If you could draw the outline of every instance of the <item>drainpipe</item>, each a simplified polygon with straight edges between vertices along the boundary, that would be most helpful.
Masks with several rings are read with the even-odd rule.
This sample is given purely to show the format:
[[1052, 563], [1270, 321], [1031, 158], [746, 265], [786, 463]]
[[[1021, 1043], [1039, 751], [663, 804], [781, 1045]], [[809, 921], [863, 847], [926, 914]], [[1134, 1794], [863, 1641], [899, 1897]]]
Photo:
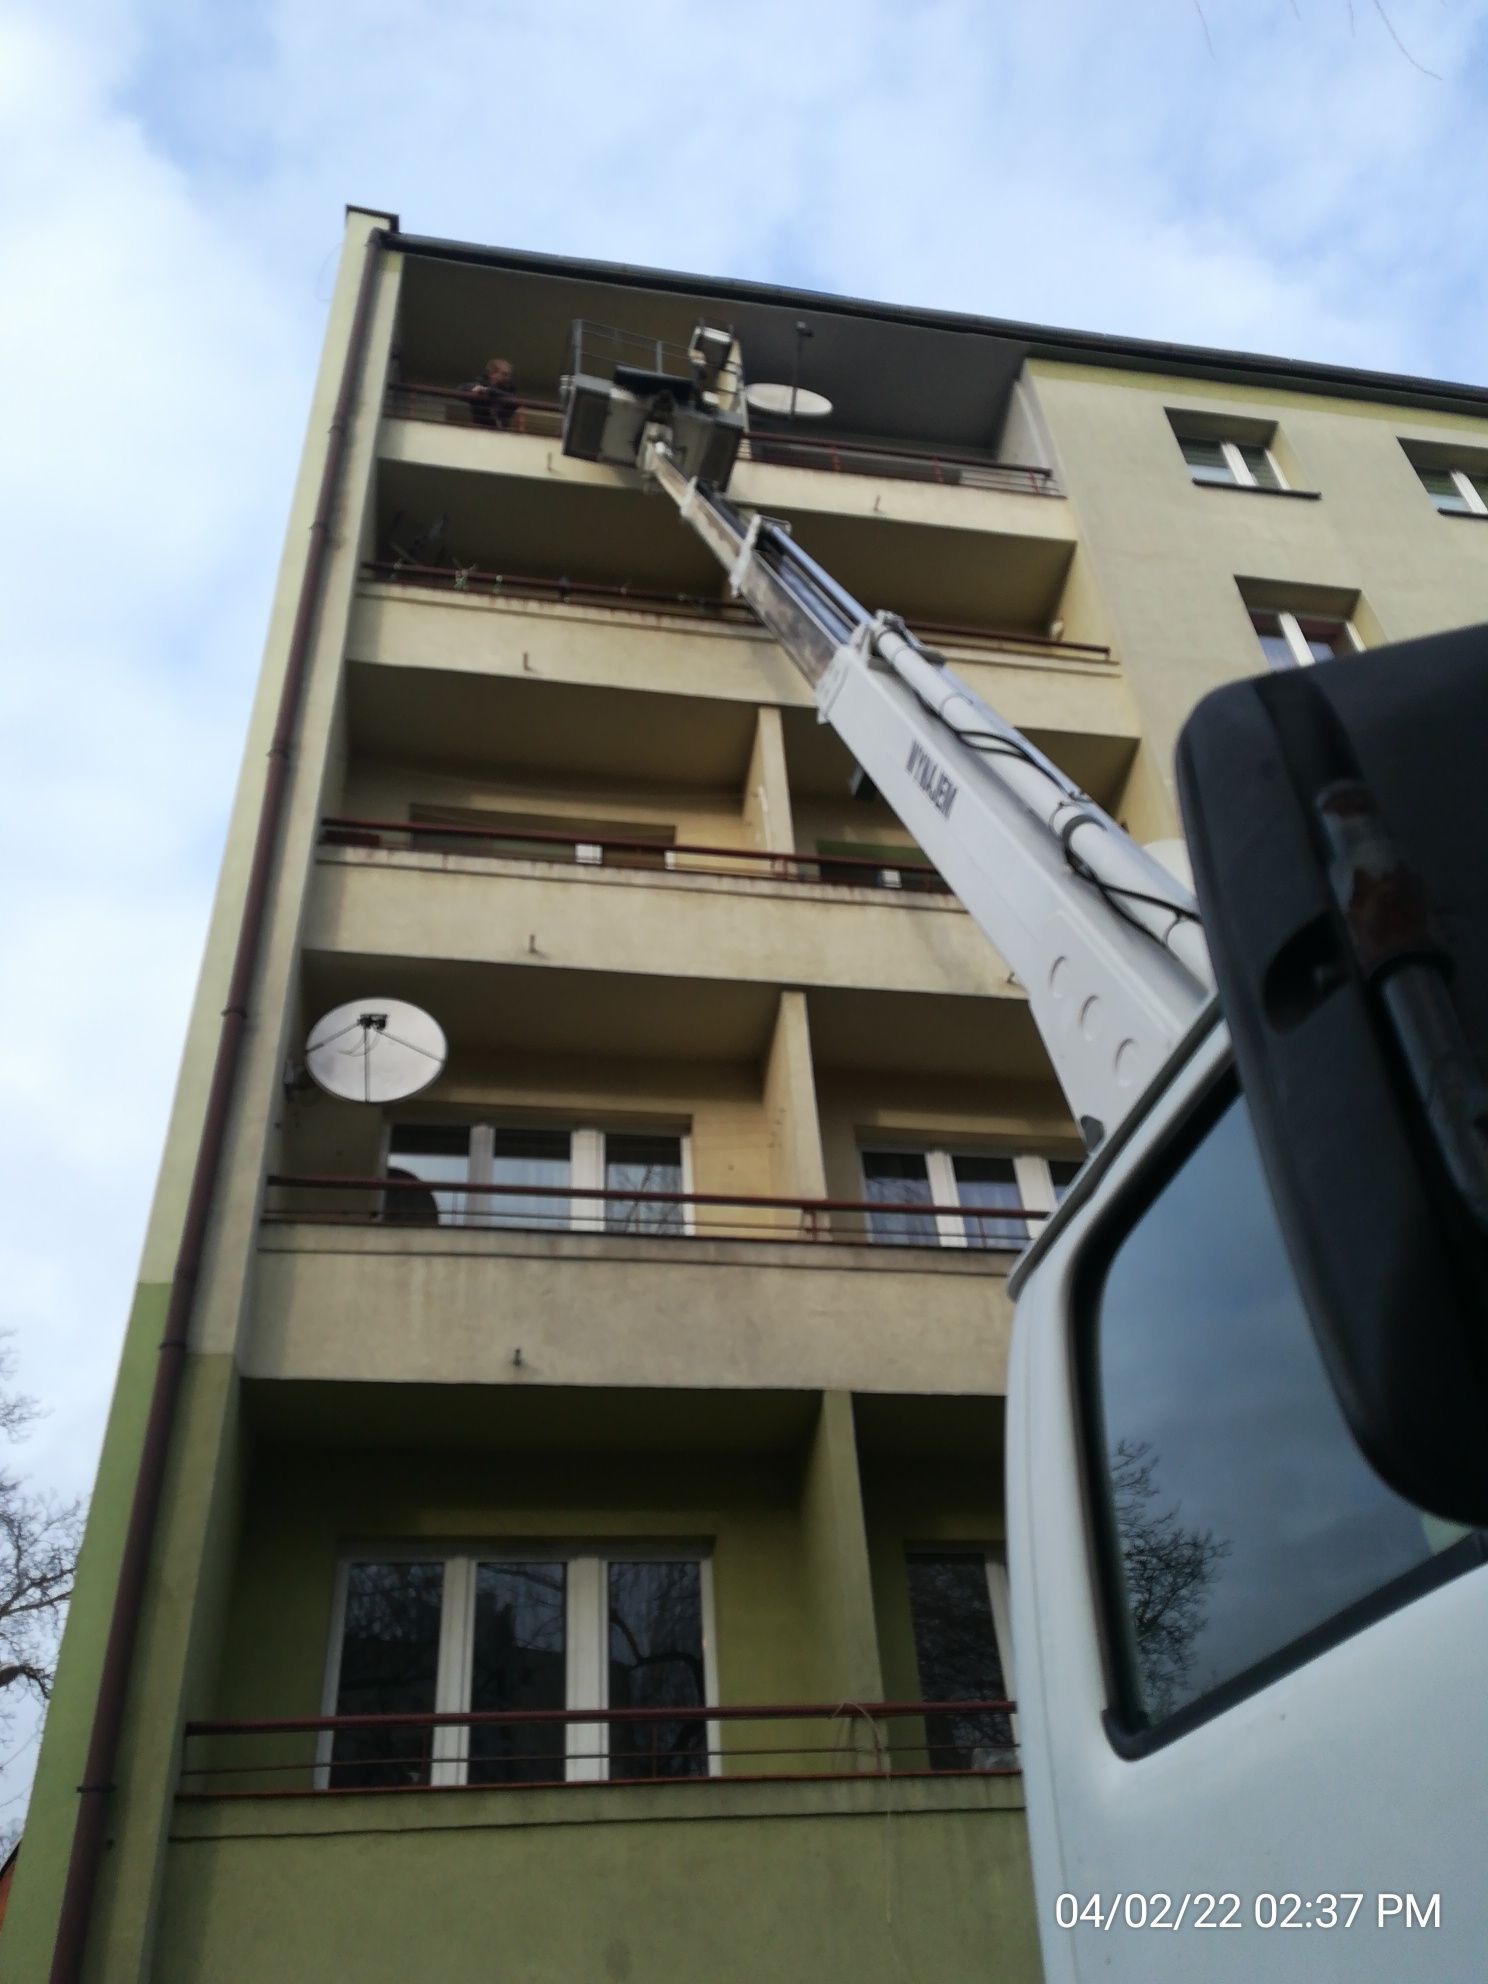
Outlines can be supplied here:
[[330, 518], [346, 453], [353, 401], [361, 369], [384, 230], [369, 234], [294, 619], [225, 1009], [173, 1278], [100, 1679], [50, 1974], [50, 1984], [77, 1984], [82, 1970], [105, 1838], [104, 1831], [139, 1623], [188, 1345], [193, 1305], [224, 1148], [267, 911], [270, 878], [288, 792], [291, 750], [330, 544]]

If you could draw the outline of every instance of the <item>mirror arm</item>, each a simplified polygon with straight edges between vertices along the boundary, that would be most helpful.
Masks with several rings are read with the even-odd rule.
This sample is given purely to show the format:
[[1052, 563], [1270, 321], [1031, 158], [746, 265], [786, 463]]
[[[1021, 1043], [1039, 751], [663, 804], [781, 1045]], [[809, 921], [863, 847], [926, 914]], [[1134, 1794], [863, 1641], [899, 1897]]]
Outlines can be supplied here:
[[1393, 1032], [1435, 1148], [1477, 1227], [1488, 1233], [1488, 1090], [1449, 987], [1452, 957], [1434, 931], [1424, 888], [1389, 836], [1371, 791], [1359, 777], [1332, 781], [1317, 794], [1315, 806], [1330, 854], [1330, 880], [1359, 969], [1375, 992]]

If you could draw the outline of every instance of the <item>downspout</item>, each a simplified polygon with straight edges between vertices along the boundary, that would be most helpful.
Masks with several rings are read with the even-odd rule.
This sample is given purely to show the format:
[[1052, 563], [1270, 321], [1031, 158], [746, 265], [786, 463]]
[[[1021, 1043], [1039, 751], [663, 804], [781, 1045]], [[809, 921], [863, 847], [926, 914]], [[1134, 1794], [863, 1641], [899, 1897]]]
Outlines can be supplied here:
[[75, 1984], [81, 1975], [105, 1839], [105, 1826], [148, 1569], [155, 1537], [188, 1343], [194, 1300], [223, 1153], [267, 912], [270, 879], [288, 791], [290, 757], [329, 549], [331, 515], [346, 454], [353, 401], [362, 365], [384, 231], [369, 233], [291, 635], [228, 992], [170, 1294], [103, 1662], [50, 1974], [50, 1984]]

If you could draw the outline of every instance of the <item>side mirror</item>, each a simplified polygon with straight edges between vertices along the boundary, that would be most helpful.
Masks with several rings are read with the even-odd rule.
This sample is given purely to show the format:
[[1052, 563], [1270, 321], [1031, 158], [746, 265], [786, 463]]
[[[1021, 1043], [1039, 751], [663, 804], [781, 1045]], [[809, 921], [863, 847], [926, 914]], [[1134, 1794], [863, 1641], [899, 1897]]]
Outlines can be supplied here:
[[1228, 686], [1202, 701], [1179, 738], [1178, 771], [1182, 807], [1218, 989], [1276, 1210], [1331, 1379], [1356, 1440], [1382, 1478], [1418, 1505], [1458, 1522], [1488, 1525], [1488, 764], [1488, 627], [1477, 627]]

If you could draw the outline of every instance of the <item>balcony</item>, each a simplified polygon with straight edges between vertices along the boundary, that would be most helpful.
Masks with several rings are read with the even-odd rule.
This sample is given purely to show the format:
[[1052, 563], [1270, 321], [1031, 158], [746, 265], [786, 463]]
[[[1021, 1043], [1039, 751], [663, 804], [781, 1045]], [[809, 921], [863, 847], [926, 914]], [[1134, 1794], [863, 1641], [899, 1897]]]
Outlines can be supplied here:
[[[462, 960], [439, 955], [426, 917], [419, 950], [389, 946], [397, 874], [361, 873], [363, 911], [331, 950], [323, 905], [310, 911], [300, 1037], [319, 1013], [367, 993], [410, 998], [437, 1016], [450, 1044], [446, 1071], [425, 1098], [392, 1111], [362, 1109], [292, 1082], [264, 1198], [249, 1365], [261, 1377], [479, 1384], [642, 1382], [999, 1392], [1004, 1386], [1010, 1312], [1003, 1281], [1012, 1259], [1052, 1206], [1045, 1176], [1017, 1153], [1066, 1155], [1073, 1134], [1023, 999], [867, 990], [848, 984], [783, 992], [755, 961], [753, 977], [699, 977], [721, 960], [680, 954], [669, 976], [652, 943], [643, 970], [598, 968], [605, 929], [641, 925], [636, 892], [673, 893], [678, 928], [714, 900], [696, 889], [796, 889], [802, 914], [823, 917], [823, 898], [841, 895], [840, 915], [977, 932], [944, 896], [771, 881], [714, 884], [709, 878], [545, 861], [499, 863], [503, 871], [551, 873], [576, 904], [571, 941], [472, 858], [466, 877], [412, 871], [400, 880], [416, 891], [458, 882], [475, 892], [459, 915], [440, 908], [439, 931], [487, 954]], [[391, 858], [374, 847], [327, 850], [356, 863]], [[586, 898], [611, 892], [619, 908], [581, 913]], [[942, 1151], [921, 1167], [893, 1152]]]
[[521, 860], [662, 875], [775, 882], [836, 890], [844, 888], [890, 891], [899, 896], [949, 895], [949, 887], [930, 864], [913, 858], [859, 857], [844, 853], [811, 856], [746, 848], [679, 843], [667, 838], [620, 838], [577, 826], [562, 830], [543, 830], [513, 826], [326, 817], [321, 823], [321, 848], [372, 848], [393, 852], [464, 855], [474, 860]]
[[[394, 556], [366, 561], [361, 570], [365, 581], [537, 605], [596, 610], [607, 615], [636, 616], [762, 633], [758, 620], [747, 606], [705, 591], [651, 590], [626, 584], [490, 570], [457, 562], [423, 563], [416, 558]], [[915, 631], [935, 647], [964, 659], [987, 660], [1002, 656], [1053, 661], [1077, 666], [1110, 665], [1111, 649], [1101, 644], [1053, 639], [1039, 633], [916, 616]]]
[[[873, 439], [756, 436], [729, 483], [733, 499], [788, 522], [806, 549], [867, 606], [896, 610], [909, 619], [1042, 634], [1059, 613], [1078, 534], [1068, 508], [1037, 469]], [[451, 564], [475, 573], [516, 574], [660, 594], [722, 598], [725, 577], [703, 543], [646, 487], [638, 472], [571, 459], [551, 435], [393, 417], [379, 431], [376, 550], [379, 560], [439, 564], [411, 549], [437, 519], [444, 519]], [[550, 423], [552, 410], [517, 408], [526, 420]]]
[[[488, 1977], [493, 1948], [515, 1976], [601, 1978], [622, 1946], [636, 1975], [672, 1981], [757, 1974], [760, 1967], [892, 1977], [895, 1946], [928, 1975], [969, 1976], [994, 1944], [1005, 1975], [1038, 1976], [999, 1556], [1001, 1407], [989, 1398], [825, 1398], [774, 1386], [744, 1394], [646, 1388], [631, 1372], [602, 1388], [246, 1383], [242, 1404], [242, 1515], [212, 1587], [215, 1629], [192, 1686], [160, 1919], [163, 1975], [271, 1981], [306, 1969], [308, 1936], [329, 1972], [393, 1980], [431, 1964], [456, 1984]], [[514, 1642], [532, 1657], [486, 1659]], [[883, 1891], [893, 1872], [892, 1946]], [[627, 1631], [610, 1646], [616, 1606]]]
[[[499, 740], [499, 755], [486, 751], [494, 769], [558, 776], [577, 769], [620, 781], [743, 783], [754, 741], [754, 711], [779, 708], [786, 722], [792, 781], [845, 798], [850, 761], [833, 734], [817, 723], [814, 700], [804, 677], [743, 609], [705, 594], [386, 562], [369, 564], [353, 613], [348, 670], [354, 754], [452, 769], [475, 762], [472, 739]], [[1121, 671], [1106, 648], [1002, 629], [919, 621], [916, 629], [945, 653], [961, 677], [1109, 809], [1119, 804], [1140, 728]], [[722, 836], [695, 830], [689, 838], [706, 843]], [[332, 811], [363, 810], [335, 799]]]
[[[157, 1939], [162, 1978], [220, 1977], [255, 1984], [312, 1973], [391, 1981], [432, 1970], [444, 1984], [485, 1984], [498, 1951], [502, 1974], [531, 1979], [645, 1978], [659, 1984], [761, 1977], [977, 1977], [995, 1951], [998, 1976], [1009, 1984], [1036, 1984], [1041, 1972], [1020, 1776], [990, 1768], [934, 1773], [854, 1767], [897, 1708], [917, 1719], [935, 1705], [869, 1703], [846, 1719], [839, 1705], [814, 1704], [819, 1720], [793, 1723], [791, 1703], [760, 1710], [789, 1745], [821, 1730], [827, 1756], [773, 1759], [765, 1771], [568, 1785], [436, 1790], [183, 1793], [173, 1812]], [[187, 1753], [232, 1740], [230, 1724], [190, 1726]], [[268, 1729], [256, 1736], [259, 1746], [303, 1740]]]
[[[1062, 495], [1050, 469], [942, 448], [919, 448], [873, 438], [814, 434], [807, 430], [757, 425], [743, 440], [738, 459], [743, 464], [934, 484], [938, 487], [1004, 491], [1015, 494], [1057, 498]], [[563, 412], [559, 401], [515, 397], [499, 422], [479, 408], [464, 388], [400, 381], [388, 388], [384, 410], [387, 416], [476, 429], [493, 436], [499, 432], [555, 440], [563, 434]]]
[[[1005, 1390], [1011, 1319], [1004, 1279], [1018, 1251], [956, 1207], [767, 1195], [542, 1186], [543, 1209], [531, 1187], [465, 1184], [450, 1194], [408, 1177], [274, 1172], [268, 1180], [246, 1374], [280, 1381], [500, 1387], [656, 1384], [724, 1389], [805, 1388], [999, 1394]], [[974, 1244], [942, 1245], [924, 1229], [938, 1220], [962, 1222], [980, 1236]], [[447, 1215], [436, 1201], [454, 1196], [460, 1207]], [[873, 1222], [889, 1244], [871, 1240]]]
[[999, 956], [922, 863], [885, 854], [866, 859], [833, 849], [827, 857], [586, 837], [580, 822], [548, 835], [534, 828], [453, 829], [335, 815], [324, 827], [305, 929], [307, 946], [328, 956], [393, 956], [446, 962], [718, 983], [827, 986], [1024, 1003]]
[[990, 1211], [977, 1212], [975, 1200], [937, 1205], [928, 1196], [899, 1198], [888, 1191], [866, 1200], [660, 1190], [633, 1183], [614, 1188], [554, 1182], [512, 1183], [394, 1170], [377, 1177], [274, 1173], [267, 1178], [266, 1225], [311, 1223], [350, 1227], [562, 1235], [591, 1234], [668, 1243], [715, 1240], [942, 1250], [946, 1245], [999, 1256], [1003, 1267], [1027, 1246], [1052, 1209], [1028, 1206], [1005, 1194]]

